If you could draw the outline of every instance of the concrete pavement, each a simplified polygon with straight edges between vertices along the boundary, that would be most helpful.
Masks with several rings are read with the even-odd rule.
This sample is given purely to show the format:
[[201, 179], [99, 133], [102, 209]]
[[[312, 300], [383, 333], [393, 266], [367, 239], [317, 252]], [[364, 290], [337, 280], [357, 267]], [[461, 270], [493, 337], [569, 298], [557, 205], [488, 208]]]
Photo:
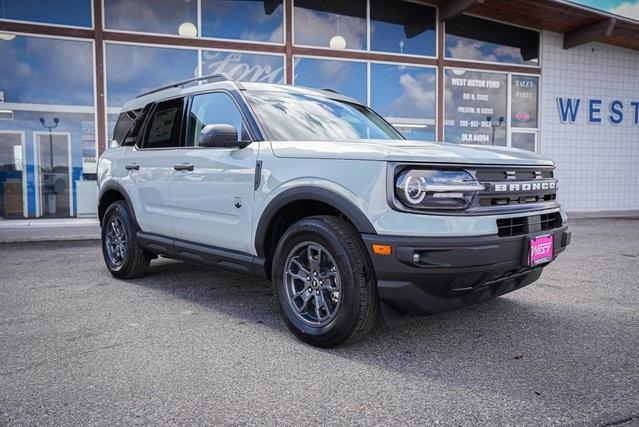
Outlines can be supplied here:
[[546, 269], [540, 281], [509, 295], [468, 308], [429, 317], [411, 317], [406, 324], [394, 330], [380, 324], [369, 338], [347, 347], [324, 351], [301, 344], [284, 328], [268, 283], [210, 268], [164, 260], [153, 261], [149, 277], [127, 282], [114, 279], [104, 267], [98, 241], [1, 244], [0, 254], [0, 424], [227, 424], [296, 425], [300, 424], [593, 425], [638, 425], [639, 397], [639, 220], [585, 220], [573, 222], [573, 243], [559, 260]]

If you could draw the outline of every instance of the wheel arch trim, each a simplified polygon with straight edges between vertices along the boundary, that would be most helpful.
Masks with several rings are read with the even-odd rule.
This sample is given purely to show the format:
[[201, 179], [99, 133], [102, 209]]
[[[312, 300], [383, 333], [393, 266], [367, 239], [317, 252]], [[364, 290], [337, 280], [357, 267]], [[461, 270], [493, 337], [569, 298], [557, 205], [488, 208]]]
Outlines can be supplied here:
[[129, 208], [129, 213], [133, 222], [134, 226], [138, 229], [140, 229], [132, 202], [128, 194], [123, 185], [116, 181], [110, 181], [101, 186], [98, 196], [98, 213], [101, 226], [102, 224], [102, 216], [100, 216], [99, 207], [104, 196], [106, 194], [111, 191], [115, 191], [122, 195]]
[[371, 222], [362, 210], [344, 196], [332, 190], [319, 187], [304, 185], [288, 189], [277, 195], [271, 200], [263, 211], [256, 228], [254, 243], [257, 254], [262, 257], [265, 255], [265, 246], [268, 230], [279, 212], [288, 205], [297, 201], [308, 200], [324, 203], [333, 207], [342, 213], [355, 227], [360, 233], [377, 234], [376, 230]]

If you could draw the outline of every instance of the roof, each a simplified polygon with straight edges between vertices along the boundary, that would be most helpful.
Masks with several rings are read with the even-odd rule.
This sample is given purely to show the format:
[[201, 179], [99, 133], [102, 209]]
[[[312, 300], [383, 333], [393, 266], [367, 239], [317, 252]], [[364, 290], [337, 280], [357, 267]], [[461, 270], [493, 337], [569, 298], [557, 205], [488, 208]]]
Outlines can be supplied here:
[[588, 29], [605, 21], [615, 20], [611, 32], [601, 32], [595, 40], [606, 44], [618, 46], [630, 49], [639, 50], [639, 21], [564, 0], [468, 0], [464, 1], [456, 0], [426, 0], [427, 3], [442, 5], [446, 3], [457, 3], [462, 7], [464, 13], [501, 21], [539, 30], [546, 30], [564, 34]]

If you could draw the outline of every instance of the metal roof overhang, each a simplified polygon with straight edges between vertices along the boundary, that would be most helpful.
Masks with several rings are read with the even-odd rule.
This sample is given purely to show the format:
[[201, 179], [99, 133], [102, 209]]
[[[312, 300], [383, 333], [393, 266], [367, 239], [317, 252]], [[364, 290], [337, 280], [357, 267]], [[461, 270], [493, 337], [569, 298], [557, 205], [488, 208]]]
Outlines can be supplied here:
[[445, 20], [462, 12], [485, 18], [497, 20], [539, 30], [547, 30], [564, 34], [566, 38], [564, 47], [569, 48], [593, 41], [635, 50], [639, 50], [639, 21], [587, 7], [565, 0], [429, 0], [422, 2], [440, 6], [440, 19]]

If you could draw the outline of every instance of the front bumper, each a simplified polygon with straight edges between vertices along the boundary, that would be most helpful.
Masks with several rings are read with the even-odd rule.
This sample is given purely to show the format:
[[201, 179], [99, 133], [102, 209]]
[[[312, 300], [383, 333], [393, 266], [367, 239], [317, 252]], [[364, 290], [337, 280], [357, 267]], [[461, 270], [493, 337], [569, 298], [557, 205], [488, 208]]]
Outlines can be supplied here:
[[[570, 244], [571, 233], [565, 224], [561, 227], [546, 231], [508, 237], [500, 237], [496, 235], [472, 237], [413, 237], [385, 236], [366, 234], [362, 235], [374, 267], [380, 299], [397, 311], [412, 314], [430, 314], [449, 310], [469, 305], [513, 291], [534, 282], [540, 277], [544, 265], [529, 268], [526, 264], [529, 239], [534, 236], [550, 234], [554, 235], [554, 251], [552, 260]], [[391, 245], [391, 255], [376, 255], [372, 249], [373, 244]], [[419, 253], [419, 262], [414, 261], [415, 251]]]

